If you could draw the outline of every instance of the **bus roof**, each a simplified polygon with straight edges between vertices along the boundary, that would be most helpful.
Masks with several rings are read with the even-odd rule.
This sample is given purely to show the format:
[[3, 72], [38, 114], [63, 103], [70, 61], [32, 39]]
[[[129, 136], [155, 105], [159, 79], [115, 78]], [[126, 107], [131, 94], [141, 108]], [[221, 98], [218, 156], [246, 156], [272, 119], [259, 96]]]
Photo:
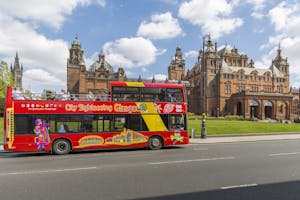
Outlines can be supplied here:
[[183, 88], [184, 86], [183, 84], [173, 83], [159, 83], [141, 82], [134, 82], [116, 81], [111, 81], [110, 84], [112, 88], [112, 86], [129, 87], [144, 87], [161, 88]]

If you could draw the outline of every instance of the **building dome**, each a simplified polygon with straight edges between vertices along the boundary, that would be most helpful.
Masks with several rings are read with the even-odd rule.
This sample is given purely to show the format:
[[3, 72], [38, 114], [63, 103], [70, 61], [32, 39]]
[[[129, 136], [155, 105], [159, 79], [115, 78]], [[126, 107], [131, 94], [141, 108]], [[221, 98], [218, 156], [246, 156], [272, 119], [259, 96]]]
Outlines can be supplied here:
[[76, 35], [74, 39], [72, 44], [75, 45], [81, 46], [80, 42], [77, 35]]
[[113, 72], [113, 68], [108, 62], [104, 60], [105, 61], [96, 61], [91, 65], [89, 70], [92, 71], [101, 70], [110, 71], [108, 72]]

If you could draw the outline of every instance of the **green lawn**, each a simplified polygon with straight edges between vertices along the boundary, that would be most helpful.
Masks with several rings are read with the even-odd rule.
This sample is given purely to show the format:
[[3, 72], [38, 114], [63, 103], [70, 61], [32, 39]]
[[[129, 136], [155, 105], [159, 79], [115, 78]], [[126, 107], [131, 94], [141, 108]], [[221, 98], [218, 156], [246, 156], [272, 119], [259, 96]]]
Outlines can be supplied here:
[[[206, 127], [207, 135], [214, 135], [241, 134], [262, 133], [266, 133], [287, 132], [285, 133], [292, 132], [299, 132], [300, 134], [300, 123], [289, 124], [275, 123], [258, 122], [252, 121], [246, 121], [224, 120], [207, 120], [206, 123]], [[188, 123], [188, 127], [190, 134], [193, 127], [196, 135], [200, 135], [201, 131], [201, 120], [189, 120]]]

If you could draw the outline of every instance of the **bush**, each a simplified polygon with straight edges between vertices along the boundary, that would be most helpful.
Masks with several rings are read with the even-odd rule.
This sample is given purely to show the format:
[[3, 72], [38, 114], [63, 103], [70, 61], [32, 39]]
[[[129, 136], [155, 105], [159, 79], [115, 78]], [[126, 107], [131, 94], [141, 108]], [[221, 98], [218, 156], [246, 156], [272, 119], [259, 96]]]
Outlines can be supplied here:
[[245, 120], [244, 116], [231, 115], [227, 115], [226, 117], [225, 115], [225, 120]]

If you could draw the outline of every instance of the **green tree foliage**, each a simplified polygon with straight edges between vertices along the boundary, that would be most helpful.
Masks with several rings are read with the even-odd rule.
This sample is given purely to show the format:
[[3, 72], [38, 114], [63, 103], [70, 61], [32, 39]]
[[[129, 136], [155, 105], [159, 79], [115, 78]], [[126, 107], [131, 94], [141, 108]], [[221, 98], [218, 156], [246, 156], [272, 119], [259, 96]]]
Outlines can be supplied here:
[[5, 61], [1, 61], [0, 64], [0, 98], [5, 98], [6, 93], [6, 89], [8, 85], [14, 86], [13, 77], [11, 72], [8, 67], [7, 63]]

